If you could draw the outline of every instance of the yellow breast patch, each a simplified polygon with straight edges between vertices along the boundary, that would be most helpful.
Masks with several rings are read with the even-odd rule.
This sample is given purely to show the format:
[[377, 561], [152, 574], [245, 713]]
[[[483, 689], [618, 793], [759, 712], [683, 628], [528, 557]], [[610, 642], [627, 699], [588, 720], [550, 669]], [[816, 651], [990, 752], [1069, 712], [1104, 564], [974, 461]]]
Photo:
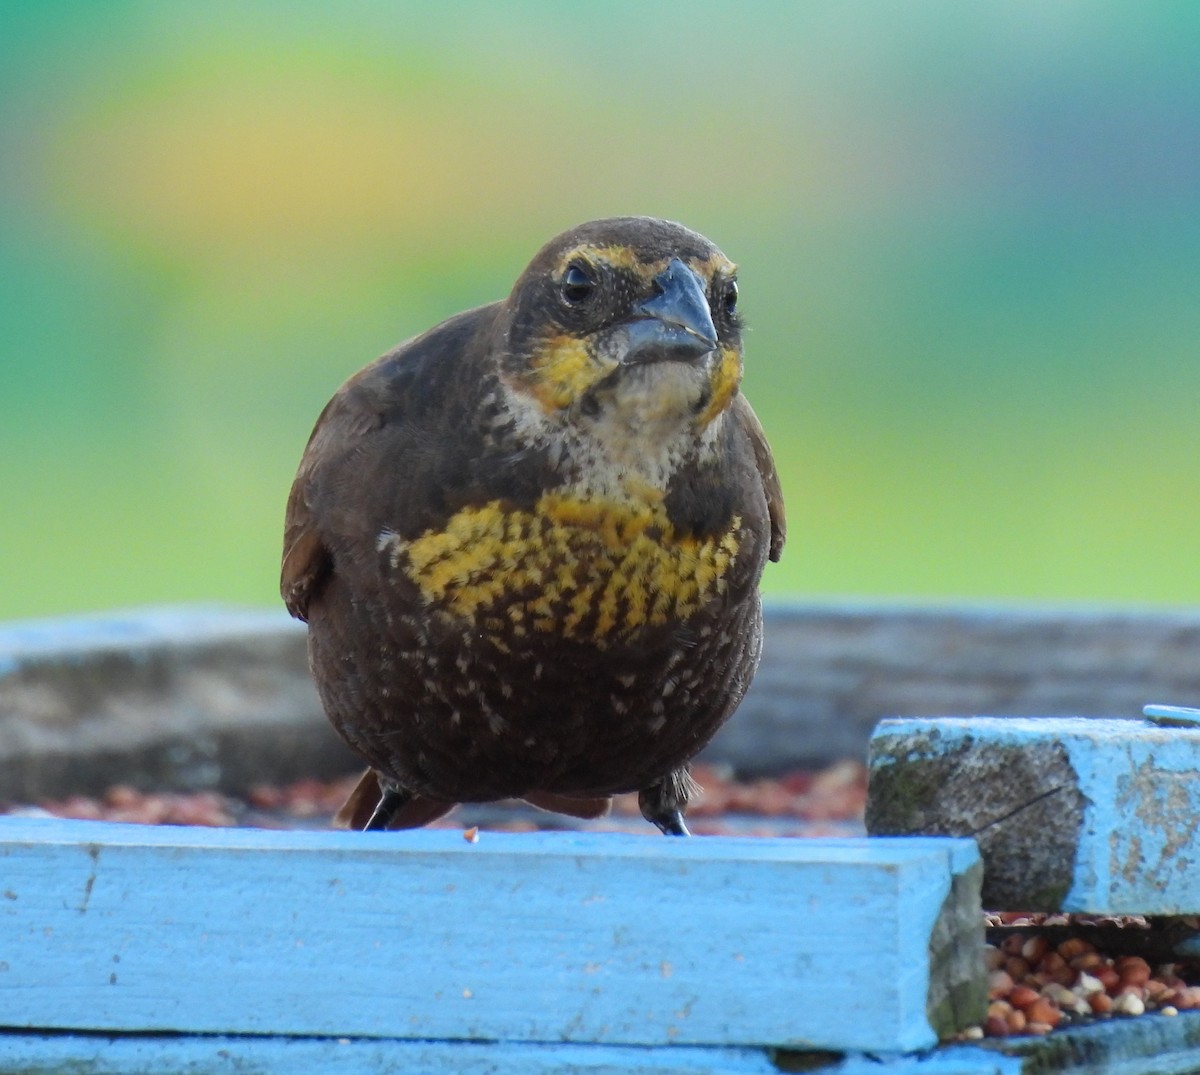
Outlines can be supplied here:
[[441, 531], [429, 531], [412, 541], [391, 540], [391, 567], [408, 573], [428, 602], [478, 626], [505, 650], [505, 636], [523, 637], [531, 632], [553, 633], [602, 645], [628, 638], [644, 625], [662, 625], [670, 618], [687, 619], [725, 589], [727, 573], [738, 555], [740, 518], [734, 517], [725, 533], [702, 539], [676, 533], [661, 502], [620, 502], [550, 493], [543, 496], [532, 511], [504, 511], [499, 501], [458, 511]]

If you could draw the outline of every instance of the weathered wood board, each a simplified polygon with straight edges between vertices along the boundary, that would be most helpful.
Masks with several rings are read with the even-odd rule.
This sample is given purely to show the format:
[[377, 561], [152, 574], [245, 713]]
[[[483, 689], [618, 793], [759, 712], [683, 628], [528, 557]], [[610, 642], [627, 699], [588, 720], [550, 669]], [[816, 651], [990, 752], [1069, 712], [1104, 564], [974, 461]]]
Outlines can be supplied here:
[[871, 741], [867, 828], [878, 835], [935, 834], [974, 836], [985, 862], [984, 903], [990, 908], [1011, 910], [1060, 910], [1095, 913], [1170, 915], [1200, 914], [1200, 727], [1163, 727], [1145, 720], [910, 718], [882, 721]]
[[218, 1036], [78, 1035], [0, 1034], [0, 1070], [6, 1075], [158, 1075], [185, 1072], [189, 1075], [468, 1075], [779, 1075], [766, 1050], [687, 1047], [592, 1046], [572, 1044], [487, 1043], [483, 1042], [423, 1042], [386, 1039], [279, 1038]]
[[606, 834], [482, 834], [475, 845], [449, 830], [381, 834], [191, 829], [0, 817], [0, 1027], [14, 1028], [635, 1044], [774, 1045], [901, 1051], [931, 1046], [944, 1034], [978, 1021], [985, 1003], [978, 856], [972, 841], [674, 839]]
[[373, 1038], [281, 1038], [277, 1037], [0, 1033], [0, 1070], [9, 1075], [162, 1075], [166, 1072], [186, 1072], [190, 1075], [222, 1075], [319, 1073], [323, 1075], [608, 1075], [773, 1075], [794, 1070], [820, 1075], [1191, 1075], [1200, 1068], [1200, 1012], [1173, 1017], [1150, 1016], [1058, 1031], [1046, 1037], [1024, 1037], [902, 1055], [857, 1054], [823, 1055], [751, 1048], [411, 1041]]
[[[235, 792], [250, 784], [349, 771], [357, 764], [326, 723], [307, 673], [304, 628], [280, 611], [235, 611], [196, 606], [0, 625], [0, 796], [21, 800], [100, 791], [115, 781], [162, 789], [216, 787]], [[905, 714], [999, 713], [1013, 715], [1137, 716], [1146, 702], [1196, 704], [1200, 696], [1200, 612], [858, 605], [843, 603], [768, 606], [764, 660], [747, 699], [705, 755], [751, 774], [863, 755], [871, 729], [880, 717]]]
[[1200, 610], [1155, 610], [968, 605], [924, 606], [843, 602], [767, 606], [764, 659], [746, 701], [710, 747], [710, 756], [752, 773], [864, 755], [873, 726], [882, 718], [901, 715], [948, 716], [977, 713], [1028, 716], [1137, 717], [1146, 702], [1200, 706]]
[[358, 764], [325, 720], [308, 673], [304, 626], [279, 613], [192, 606], [0, 625], [0, 799], [22, 802], [71, 794], [95, 794], [118, 782], [153, 789], [245, 788], [251, 784], [348, 773]]

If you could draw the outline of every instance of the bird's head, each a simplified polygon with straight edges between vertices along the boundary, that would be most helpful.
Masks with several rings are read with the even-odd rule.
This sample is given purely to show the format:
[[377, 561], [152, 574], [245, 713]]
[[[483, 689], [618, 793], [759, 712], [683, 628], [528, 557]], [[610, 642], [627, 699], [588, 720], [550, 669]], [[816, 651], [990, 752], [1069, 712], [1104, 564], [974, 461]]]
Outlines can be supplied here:
[[637, 217], [600, 220], [579, 226], [549, 241], [519, 278], [502, 311], [505, 338], [501, 372], [508, 392], [541, 427], [567, 429], [596, 441], [633, 446], [684, 436], [700, 437], [721, 418], [738, 390], [743, 368], [735, 266], [706, 238], [673, 222]]

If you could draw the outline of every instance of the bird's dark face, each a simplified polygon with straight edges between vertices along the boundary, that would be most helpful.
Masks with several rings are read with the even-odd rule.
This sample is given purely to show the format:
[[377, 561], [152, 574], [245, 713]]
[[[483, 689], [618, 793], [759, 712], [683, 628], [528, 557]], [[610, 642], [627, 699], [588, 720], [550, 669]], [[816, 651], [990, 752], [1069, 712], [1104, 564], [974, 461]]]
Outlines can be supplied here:
[[563, 429], [613, 448], [636, 452], [647, 445], [700, 436], [722, 417], [737, 391], [743, 369], [735, 266], [708, 240], [678, 225], [645, 217], [595, 221], [547, 243], [518, 281], [507, 303], [507, 335], [503, 374], [511, 398], [527, 407], [531, 422]]

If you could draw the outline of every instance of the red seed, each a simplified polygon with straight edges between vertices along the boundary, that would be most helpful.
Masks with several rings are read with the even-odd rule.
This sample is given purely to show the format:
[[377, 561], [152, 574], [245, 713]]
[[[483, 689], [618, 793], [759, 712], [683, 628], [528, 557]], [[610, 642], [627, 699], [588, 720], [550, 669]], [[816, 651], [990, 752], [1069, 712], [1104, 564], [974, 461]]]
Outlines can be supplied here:
[[284, 804], [285, 798], [284, 792], [277, 787], [266, 785], [254, 785], [247, 791], [247, 801], [252, 805], [260, 809], [278, 809]]
[[1021, 956], [1032, 965], [1037, 965], [1045, 954], [1049, 946], [1045, 936], [1034, 936], [1025, 941], [1020, 952]]
[[1039, 965], [1038, 969], [1042, 972], [1051, 975], [1056, 975], [1068, 968], [1066, 961], [1057, 951], [1050, 951], [1044, 956]]
[[1143, 985], [1151, 978], [1151, 970], [1147, 962], [1139, 956], [1126, 956], [1120, 958], [1115, 962], [1114, 966], [1124, 984]]
[[61, 817], [82, 820], [97, 820], [102, 818], [104, 814], [101, 804], [94, 799], [83, 796], [72, 796], [57, 803], [48, 804], [49, 812]]
[[127, 809], [136, 807], [143, 798], [142, 794], [131, 786], [122, 784], [109, 787], [104, 796], [104, 802], [106, 806], [119, 809]]
[[1036, 990], [1025, 984], [1018, 984], [1013, 989], [1007, 999], [1015, 1009], [1025, 1010], [1037, 1000], [1040, 995]]
[[1002, 951], [1007, 955], [1014, 956], [1022, 954], [1022, 949], [1025, 943], [1025, 935], [1019, 932], [1011, 934], [1004, 939], [1001, 946]]
[[1069, 961], [1085, 953], [1094, 952], [1094, 946], [1082, 938], [1072, 937], [1059, 944], [1057, 948], [1058, 954], [1065, 960]]
[[1052, 1027], [1057, 1025], [1061, 1018], [1061, 1011], [1052, 1001], [1044, 997], [1040, 997], [1024, 1011], [1029, 1024], [1039, 1023]]
[[1145, 988], [1146, 992], [1146, 999], [1151, 1002], [1160, 1003], [1165, 996], [1173, 993], [1172, 987], [1156, 978], [1151, 978], [1146, 984]]
[[1005, 997], [1013, 990], [1014, 982], [1007, 972], [1003, 970], [992, 971], [989, 977], [989, 998], [994, 1000]]
[[1009, 1031], [1008, 1023], [1006, 1018], [999, 1016], [988, 1016], [984, 1023], [984, 1032], [987, 1037], [1003, 1037], [1008, 1035]]
[[1004, 969], [1014, 981], [1018, 982], [1025, 978], [1031, 971], [1029, 963], [1020, 956], [1009, 956], [1004, 965]]

